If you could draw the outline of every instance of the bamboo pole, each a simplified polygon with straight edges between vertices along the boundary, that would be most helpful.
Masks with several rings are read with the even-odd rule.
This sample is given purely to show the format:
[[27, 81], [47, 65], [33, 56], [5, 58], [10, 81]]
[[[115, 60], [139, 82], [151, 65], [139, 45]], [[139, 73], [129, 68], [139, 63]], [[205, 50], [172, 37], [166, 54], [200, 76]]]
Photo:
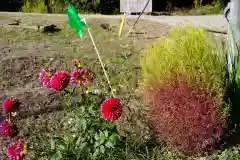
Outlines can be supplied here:
[[119, 30], [119, 37], [121, 37], [123, 28], [126, 20], [126, 13], [125, 11], [123, 17]]

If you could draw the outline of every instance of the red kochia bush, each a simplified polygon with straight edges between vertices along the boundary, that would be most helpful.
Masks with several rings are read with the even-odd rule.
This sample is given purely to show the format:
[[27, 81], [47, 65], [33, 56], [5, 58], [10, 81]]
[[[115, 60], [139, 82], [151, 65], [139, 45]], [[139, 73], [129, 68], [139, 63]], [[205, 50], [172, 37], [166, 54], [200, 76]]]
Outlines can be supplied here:
[[185, 153], [195, 152], [197, 153], [206, 151], [213, 148], [213, 147], [219, 139], [223, 131], [226, 126], [226, 122], [220, 111], [219, 107], [215, 101], [206, 93], [200, 90], [196, 87], [189, 87], [185, 80], [174, 79], [170, 84], [165, 86], [162, 88], [156, 88], [152, 87], [152, 89], [148, 91], [147, 98], [151, 106], [150, 109], [150, 120], [154, 130], [158, 136], [164, 140], [173, 147]]

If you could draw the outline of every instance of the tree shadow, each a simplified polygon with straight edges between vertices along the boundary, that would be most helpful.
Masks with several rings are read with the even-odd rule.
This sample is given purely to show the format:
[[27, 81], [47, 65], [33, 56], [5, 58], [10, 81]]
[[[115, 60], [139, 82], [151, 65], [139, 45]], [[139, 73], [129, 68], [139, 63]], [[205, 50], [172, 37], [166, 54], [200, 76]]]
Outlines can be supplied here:
[[[42, 32], [45, 33], [54, 33], [59, 32], [62, 30], [56, 26], [57, 25], [52, 24], [50, 25], [43, 26], [43, 28]], [[40, 26], [39, 25], [39, 27], [40, 27]]]
[[17, 11], [21, 10], [22, 4], [23, 6], [23, 1], [19, 0], [10, 0], [12, 1], [8, 0], [4, 0], [3, 2], [2, 0], [0, 7], [0, 11], [15, 12], [19, 12]]
[[231, 125], [231, 127], [235, 127], [236, 125], [239, 126], [240, 124], [240, 115], [239, 117], [240, 109], [240, 89], [235, 82], [229, 89], [227, 93], [229, 96], [229, 100], [230, 100], [232, 105], [231, 107], [229, 121]]
[[231, 105], [230, 111], [230, 115], [228, 118], [228, 123], [229, 125], [227, 134], [226, 134], [218, 144], [217, 150], [218, 149], [223, 149], [230, 148], [238, 144], [240, 144], [240, 89], [235, 82], [228, 88], [228, 89], [225, 96], [225, 101], [228, 102], [230, 101]]

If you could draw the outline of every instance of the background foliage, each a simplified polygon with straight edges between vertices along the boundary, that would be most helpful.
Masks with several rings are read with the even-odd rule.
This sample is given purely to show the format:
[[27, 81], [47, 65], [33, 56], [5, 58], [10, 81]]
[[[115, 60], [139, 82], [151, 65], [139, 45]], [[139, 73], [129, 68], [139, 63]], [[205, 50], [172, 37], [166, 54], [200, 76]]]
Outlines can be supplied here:
[[[62, 13], [65, 5], [69, 2], [72, 2], [76, 4], [80, 12], [85, 13], [94, 13], [111, 14], [115, 14], [119, 13], [120, 0], [6, 0], [1, 3], [0, 10], [3, 11], [14, 11], [33, 12], [37, 12]], [[226, 5], [228, 1], [226, 0], [202, 0], [202, 4], [200, 6], [200, 0], [187, 0], [183, 1], [179, 0], [164, 0], [160, 1], [156, 0], [153, 0], [153, 11], [170, 11], [175, 10], [178, 8], [182, 8], [186, 9], [193, 8], [197, 8], [203, 5], [210, 5], [208, 4], [214, 5], [218, 4], [218, 11], [219, 11]], [[216, 12], [215, 10], [214, 13]]]

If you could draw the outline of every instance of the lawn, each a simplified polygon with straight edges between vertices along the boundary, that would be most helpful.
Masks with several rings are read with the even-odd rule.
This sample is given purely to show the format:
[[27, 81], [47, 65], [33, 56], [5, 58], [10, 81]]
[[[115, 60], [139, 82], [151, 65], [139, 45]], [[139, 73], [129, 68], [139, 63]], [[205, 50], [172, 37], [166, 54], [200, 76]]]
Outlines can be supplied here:
[[[66, 17], [23, 16], [7, 17], [2, 16], [0, 19], [11, 21], [14, 19], [18, 19], [26, 25], [47, 24], [55, 23], [62, 31], [51, 33], [44, 33], [35, 30], [18, 27], [0, 27], [0, 74], [0, 91], [2, 92], [0, 96], [0, 101], [12, 96], [17, 98], [22, 102], [19, 113], [14, 120], [19, 130], [18, 135], [12, 139], [0, 137], [0, 159], [6, 159], [6, 148], [10, 142], [18, 138], [24, 138], [28, 143], [28, 150], [25, 159], [33, 160], [36, 159], [48, 159], [59, 156], [59, 152], [52, 153], [57, 142], [52, 139], [63, 138], [68, 147], [59, 148], [58, 152], [63, 150], [62, 159], [76, 159], [78, 158], [70, 158], [76, 155], [76, 151], [72, 144], [71, 140], [78, 136], [83, 138], [87, 138], [86, 134], [81, 135], [79, 132], [89, 127], [83, 121], [84, 119], [88, 123], [101, 123], [101, 125], [95, 124], [101, 130], [105, 130], [100, 126], [112, 126], [111, 123], [104, 122], [102, 118], [93, 114], [100, 114], [100, 107], [99, 102], [110, 96], [107, 83], [88, 34], [81, 40], [72, 29], [68, 27], [67, 21]], [[128, 37], [118, 38], [117, 34], [120, 20], [98, 19], [89, 19], [88, 23], [110, 78], [116, 97], [120, 99], [123, 106], [123, 116], [116, 122], [118, 132], [123, 143], [118, 147], [114, 149], [109, 149], [104, 152], [97, 155], [98, 159], [108, 159], [151, 160], [199, 159], [199, 156], [185, 156], [168, 148], [165, 143], [157, 140], [149, 126], [148, 116], [146, 113], [147, 107], [142, 104], [141, 97], [138, 88], [141, 79], [140, 68], [140, 57], [146, 53], [146, 49], [145, 45], [152, 42], [157, 38], [166, 35], [170, 27], [165, 25], [150, 22], [140, 21], [136, 28], [137, 33]], [[79, 59], [94, 73], [93, 88], [94, 92], [100, 92], [101, 96], [91, 95], [87, 103], [83, 103], [78, 95], [73, 95], [71, 100], [66, 93], [60, 93], [43, 88], [39, 82], [39, 73], [42, 68], [47, 67], [53, 67], [71, 73], [74, 67], [72, 63], [72, 59]], [[229, 159], [233, 156], [237, 157], [239, 149], [236, 145], [227, 150], [223, 149], [209, 155], [201, 156], [204, 159], [219, 159], [225, 156]], [[89, 155], [82, 150], [79, 159], [87, 159], [94, 158], [93, 155]], [[109, 29], [103, 29], [100, 24], [110, 24]], [[126, 32], [133, 23], [131, 20], [124, 31]], [[78, 130], [71, 130], [75, 126], [77, 121]], [[81, 140], [80, 146], [89, 141]], [[74, 89], [70, 85], [69, 90]], [[91, 115], [89, 119], [87, 114]]]

